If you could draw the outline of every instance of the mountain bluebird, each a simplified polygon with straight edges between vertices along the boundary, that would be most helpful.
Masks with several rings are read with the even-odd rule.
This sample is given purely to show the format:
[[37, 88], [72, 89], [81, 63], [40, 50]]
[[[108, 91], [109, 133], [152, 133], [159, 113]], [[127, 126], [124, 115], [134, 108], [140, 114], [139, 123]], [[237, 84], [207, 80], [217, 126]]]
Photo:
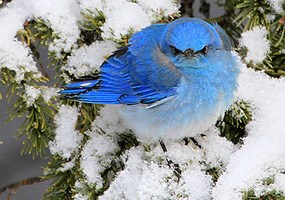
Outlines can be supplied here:
[[229, 38], [218, 24], [210, 24], [202, 20], [194, 18], [182, 18], [167, 24], [154, 24], [133, 35], [130, 39], [128, 45], [114, 52], [102, 65], [98, 74], [90, 77], [84, 77], [78, 81], [66, 85], [61, 94], [70, 99], [86, 103], [99, 104], [120, 104], [116, 106], [120, 111], [122, 118], [129, 128], [131, 128], [142, 142], [152, 142], [160, 140], [167, 141], [174, 141], [188, 137], [192, 137], [203, 132], [216, 122], [218, 117], [222, 115], [232, 102], [237, 85], [237, 77], [239, 73], [236, 56], [232, 53]]

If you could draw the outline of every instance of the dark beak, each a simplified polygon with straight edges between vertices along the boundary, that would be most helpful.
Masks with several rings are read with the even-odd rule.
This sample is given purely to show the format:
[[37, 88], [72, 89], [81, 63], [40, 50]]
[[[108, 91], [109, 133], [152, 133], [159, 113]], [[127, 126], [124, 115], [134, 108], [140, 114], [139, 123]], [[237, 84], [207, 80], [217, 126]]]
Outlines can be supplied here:
[[191, 49], [187, 49], [183, 54], [187, 57], [195, 57], [196, 55], [196, 53]]

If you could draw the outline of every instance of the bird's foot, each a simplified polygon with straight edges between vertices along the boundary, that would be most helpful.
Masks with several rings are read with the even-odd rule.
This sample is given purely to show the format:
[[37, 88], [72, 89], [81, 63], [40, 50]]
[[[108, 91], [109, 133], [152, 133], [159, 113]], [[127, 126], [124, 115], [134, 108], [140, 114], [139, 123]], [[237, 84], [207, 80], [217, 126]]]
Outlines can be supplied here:
[[181, 176], [181, 172], [182, 172], [180, 168], [179, 164], [173, 162], [170, 158], [166, 157], [167, 163], [170, 169], [171, 168], [172, 168], [175, 176], [177, 177], [178, 181], [180, 180]]
[[191, 140], [192, 142], [192, 143], [201, 149], [202, 147], [194, 137], [190, 137], [188, 138], [184, 138], [183, 141], [184, 141], [186, 146], [188, 145]]
[[167, 151], [166, 147], [163, 141], [162, 140], [158, 141], [160, 142], [161, 147], [163, 151], [166, 155], [166, 158], [167, 164], [169, 167], [170, 168], [174, 169], [174, 171], [173, 171], [175, 176], [177, 177], [178, 181], [180, 180], [181, 176], [181, 172], [182, 172], [178, 163], [174, 163], [167, 155], [166, 153]]

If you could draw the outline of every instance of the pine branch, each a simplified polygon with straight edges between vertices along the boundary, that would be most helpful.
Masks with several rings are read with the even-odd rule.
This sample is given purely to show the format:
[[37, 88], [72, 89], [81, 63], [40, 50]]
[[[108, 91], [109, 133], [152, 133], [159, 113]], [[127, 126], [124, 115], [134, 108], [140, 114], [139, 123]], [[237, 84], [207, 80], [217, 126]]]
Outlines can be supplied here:
[[222, 138], [223, 137], [227, 137], [226, 138], [231, 141], [235, 144], [240, 143], [242, 143], [242, 138], [247, 135], [246, 134], [246, 126], [252, 119], [253, 118], [252, 107], [249, 103], [242, 100], [240, 101], [236, 101], [229, 109], [225, 114], [223, 118], [216, 123], [216, 126], [220, 129]]
[[242, 200], [284, 200], [285, 198], [285, 197], [282, 193], [275, 190], [270, 191], [265, 193], [265, 194], [261, 196], [257, 196], [255, 193], [253, 188], [247, 191], [244, 191], [243, 194]]

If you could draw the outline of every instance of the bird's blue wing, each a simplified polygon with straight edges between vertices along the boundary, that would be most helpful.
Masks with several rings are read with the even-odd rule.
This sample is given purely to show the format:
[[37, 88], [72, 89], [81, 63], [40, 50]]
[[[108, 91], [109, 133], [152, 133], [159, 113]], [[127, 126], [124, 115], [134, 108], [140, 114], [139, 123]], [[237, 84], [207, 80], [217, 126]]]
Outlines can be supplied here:
[[[156, 31], [160, 33], [162, 27], [157, 25], [153, 28], [150, 27], [139, 34], [135, 34], [132, 41], [135, 41], [128, 46], [127, 46], [118, 50], [106, 61], [102, 64], [98, 77], [89, 77], [79, 81], [66, 85], [64, 90], [60, 92], [62, 94], [67, 98], [87, 103], [102, 104], [152, 104], [165, 99], [176, 94], [176, 88], [180, 81], [180, 77], [175, 70], [174, 66], [171, 65], [165, 61], [156, 59], [158, 53], [160, 53], [156, 43], [158, 34], [152, 33]], [[150, 42], [147, 38], [152, 40]]]

